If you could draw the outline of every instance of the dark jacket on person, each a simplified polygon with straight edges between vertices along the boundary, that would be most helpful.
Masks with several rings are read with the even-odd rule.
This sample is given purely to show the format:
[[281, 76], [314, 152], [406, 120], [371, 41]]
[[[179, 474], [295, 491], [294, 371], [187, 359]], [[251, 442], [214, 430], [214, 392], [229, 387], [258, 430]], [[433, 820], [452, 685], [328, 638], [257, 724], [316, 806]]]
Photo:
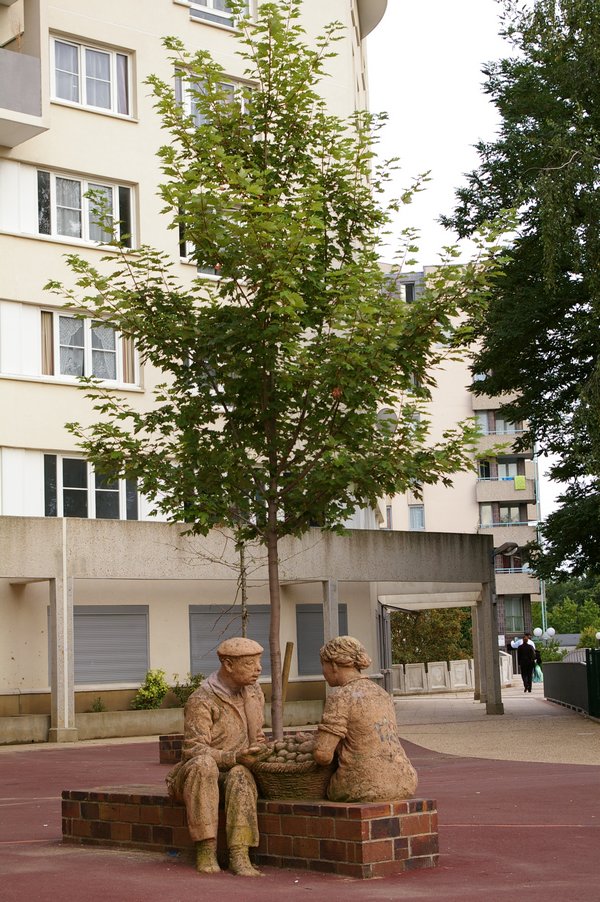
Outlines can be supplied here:
[[528, 643], [522, 643], [517, 649], [517, 657], [520, 669], [525, 671], [533, 669], [536, 660], [535, 651], [536, 651], [531, 643], [527, 642]]

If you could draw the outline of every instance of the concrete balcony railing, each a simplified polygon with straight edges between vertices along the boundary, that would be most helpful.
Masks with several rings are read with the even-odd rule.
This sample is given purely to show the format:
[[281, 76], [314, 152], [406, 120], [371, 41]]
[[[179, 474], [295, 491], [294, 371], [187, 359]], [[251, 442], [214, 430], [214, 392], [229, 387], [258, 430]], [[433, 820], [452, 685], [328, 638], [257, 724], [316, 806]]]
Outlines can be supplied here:
[[43, 120], [42, 111], [41, 62], [39, 58], [10, 50], [0, 49], [0, 146], [14, 147], [47, 130], [47, 126]]
[[526, 450], [517, 452], [513, 450], [513, 445], [516, 439], [522, 435], [522, 432], [499, 432], [497, 433], [487, 433], [481, 436], [478, 441], [478, 451], [481, 453], [489, 452], [489, 456], [498, 456], [498, 446], [501, 450], [500, 453], [504, 455], [508, 453], [513, 457], [529, 458], [533, 455], [531, 450]]
[[535, 487], [535, 483], [533, 479], [524, 479], [525, 483], [524, 488], [516, 488], [519, 482], [515, 483], [515, 479], [495, 479], [482, 479], [478, 480], [476, 490], [476, 498], [478, 503], [504, 502], [523, 503], [534, 503], [536, 498]]
[[536, 530], [537, 522], [533, 520], [529, 521], [516, 523], [495, 523], [488, 526], [480, 525], [477, 533], [484, 535], [493, 535], [494, 547], [499, 547], [505, 543], [515, 543], [521, 548], [536, 538]]
[[496, 595], [537, 595], [540, 589], [539, 580], [532, 575], [530, 571], [514, 569], [516, 570], [496, 570], [495, 578], [496, 590]]

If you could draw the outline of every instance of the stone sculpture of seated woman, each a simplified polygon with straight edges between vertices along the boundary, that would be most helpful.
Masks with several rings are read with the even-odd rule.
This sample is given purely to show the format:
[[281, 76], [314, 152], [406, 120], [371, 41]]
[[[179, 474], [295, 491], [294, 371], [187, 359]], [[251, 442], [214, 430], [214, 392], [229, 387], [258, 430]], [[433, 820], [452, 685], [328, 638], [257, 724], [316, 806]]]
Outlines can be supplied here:
[[385, 691], [360, 672], [371, 664], [371, 660], [359, 640], [348, 636], [342, 636], [329, 641], [320, 651], [323, 674], [330, 687], [335, 687], [327, 698], [321, 722], [318, 727], [316, 742], [313, 754], [316, 762], [322, 765], [330, 763], [337, 751], [338, 766], [329, 783], [327, 795], [332, 802], [366, 802], [400, 800], [413, 797], [417, 784], [417, 775], [400, 742], [392, 699]]

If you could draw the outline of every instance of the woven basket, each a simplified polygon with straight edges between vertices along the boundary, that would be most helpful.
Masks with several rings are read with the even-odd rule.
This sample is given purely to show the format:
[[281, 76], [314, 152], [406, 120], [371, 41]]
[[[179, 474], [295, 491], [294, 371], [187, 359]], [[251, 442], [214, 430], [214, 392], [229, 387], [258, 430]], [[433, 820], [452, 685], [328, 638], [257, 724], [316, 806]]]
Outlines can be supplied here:
[[253, 770], [260, 796], [266, 799], [325, 799], [327, 787], [331, 776], [335, 769], [335, 765], [319, 766], [313, 761], [309, 761], [297, 763], [291, 762], [275, 762], [263, 761], [255, 764]]

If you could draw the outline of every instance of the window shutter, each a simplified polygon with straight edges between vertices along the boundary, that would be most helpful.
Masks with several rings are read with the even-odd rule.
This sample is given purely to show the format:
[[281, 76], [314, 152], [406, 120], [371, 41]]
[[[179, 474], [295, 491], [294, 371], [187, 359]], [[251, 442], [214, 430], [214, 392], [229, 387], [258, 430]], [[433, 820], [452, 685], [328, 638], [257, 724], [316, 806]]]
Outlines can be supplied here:
[[[298, 672], [299, 676], [314, 675], [320, 675], [322, 671], [319, 652], [324, 643], [323, 608], [322, 604], [297, 604], [296, 610], [297, 649], [298, 653]], [[338, 609], [339, 623], [339, 634], [344, 636], [348, 634], [347, 604], [340, 604]]]
[[57, 517], [57, 455], [44, 455], [44, 516]]
[[46, 311], [41, 311], [41, 343], [42, 365], [42, 375], [55, 375], [54, 362], [54, 352], [53, 313]]
[[134, 345], [132, 337], [122, 336], [122, 352], [123, 374], [123, 382], [128, 383], [135, 383]]
[[131, 199], [131, 189], [123, 186], [118, 186], [118, 200], [119, 208], [118, 212], [119, 228], [119, 239], [125, 247], [132, 248], [132, 222]]
[[74, 606], [74, 640], [75, 684], [143, 683], [149, 666], [148, 655], [148, 605], [98, 606]]
[[[202, 673], [207, 676], [219, 667], [219, 660], [216, 651], [217, 646], [225, 639], [241, 635], [241, 611], [239, 606], [217, 605], [191, 605], [190, 610], [190, 641], [191, 663], [190, 669], [192, 674]], [[249, 605], [247, 636], [261, 644], [265, 650], [262, 659], [262, 676], [270, 676], [269, 635], [269, 625], [270, 605]]]

